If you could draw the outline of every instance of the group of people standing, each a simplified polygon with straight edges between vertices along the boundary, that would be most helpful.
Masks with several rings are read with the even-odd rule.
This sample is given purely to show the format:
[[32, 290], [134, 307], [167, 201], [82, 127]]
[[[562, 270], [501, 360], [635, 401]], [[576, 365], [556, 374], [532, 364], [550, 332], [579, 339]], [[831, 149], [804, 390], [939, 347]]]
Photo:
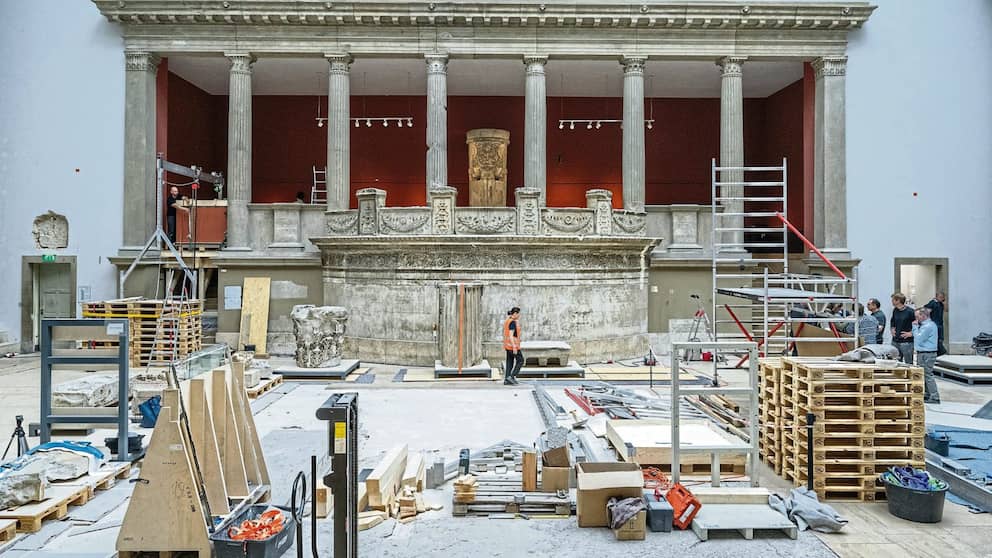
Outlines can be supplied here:
[[[913, 365], [915, 352], [917, 364], [925, 369], [925, 402], [930, 403], [939, 403], [940, 399], [933, 372], [933, 368], [937, 357], [947, 352], [944, 343], [944, 325], [943, 320], [946, 295], [939, 290], [932, 300], [922, 307], [915, 309], [906, 304], [907, 300], [903, 293], [894, 293], [891, 298], [893, 308], [889, 326], [892, 345], [898, 349], [901, 361]], [[886, 317], [878, 300], [873, 298], [868, 300], [867, 311], [859, 302], [857, 306], [859, 335], [863, 336], [864, 344], [883, 343], [886, 326]]]

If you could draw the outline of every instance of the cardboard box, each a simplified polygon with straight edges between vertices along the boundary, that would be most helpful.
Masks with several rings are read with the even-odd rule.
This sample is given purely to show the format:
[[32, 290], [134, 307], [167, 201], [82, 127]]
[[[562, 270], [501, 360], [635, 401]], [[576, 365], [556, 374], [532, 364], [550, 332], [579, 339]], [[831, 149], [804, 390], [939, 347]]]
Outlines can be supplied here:
[[565, 446], [558, 448], [548, 450], [542, 453], [543, 464], [555, 467], [571, 467], [569, 448], [567, 444]]
[[621, 527], [617, 529], [612, 529], [617, 540], [644, 540], [646, 537], [646, 511], [641, 509], [637, 514]]
[[571, 467], [553, 467], [545, 465], [542, 469], [541, 474], [541, 492], [555, 493], [559, 490], [568, 490], [570, 477]]
[[644, 483], [641, 468], [635, 463], [602, 463], [584, 462], [576, 465], [577, 483], [577, 518], [579, 527], [609, 527], [607, 504], [610, 497], [627, 498], [641, 498]]

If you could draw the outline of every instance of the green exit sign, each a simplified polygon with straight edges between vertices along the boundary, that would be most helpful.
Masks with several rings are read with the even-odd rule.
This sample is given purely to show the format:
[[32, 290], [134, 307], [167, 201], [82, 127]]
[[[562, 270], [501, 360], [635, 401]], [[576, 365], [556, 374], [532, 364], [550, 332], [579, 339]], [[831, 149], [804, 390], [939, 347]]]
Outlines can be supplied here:
[[57, 257], [55, 254], [45, 254], [43, 255], [42, 256], [42, 262], [48, 263], [55, 262]]

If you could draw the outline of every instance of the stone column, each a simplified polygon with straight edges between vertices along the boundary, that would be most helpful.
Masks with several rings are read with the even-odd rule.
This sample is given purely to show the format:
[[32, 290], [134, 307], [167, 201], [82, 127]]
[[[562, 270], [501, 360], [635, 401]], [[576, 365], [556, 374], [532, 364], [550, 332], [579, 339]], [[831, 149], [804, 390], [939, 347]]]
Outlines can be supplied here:
[[252, 68], [255, 58], [247, 53], [226, 54], [231, 63], [229, 81], [228, 163], [227, 161], [228, 181], [227, 250], [249, 250], [248, 228], [249, 223], [247, 206], [251, 199], [252, 131]]
[[428, 193], [432, 187], [447, 186], [447, 129], [446, 106], [447, 99], [446, 82], [446, 70], [448, 58], [446, 54], [427, 54], [425, 58], [427, 66], [427, 118], [426, 137], [427, 147], [426, 174], [426, 185]]
[[349, 208], [350, 194], [350, 78], [349, 68], [353, 58], [347, 54], [326, 54], [325, 57], [329, 64], [329, 71], [327, 117], [327, 168], [326, 181], [327, 195], [327, 210], [345, 210]]
[[815, 85], [814, 198], [814, 242], [825, 253], [848, 258], [846, 215], [846, 68], [846, 56], [818, 58], [812, 62], [816, 77]]
[[[721, 59], [716, 63], [721, 69], [721, 109], [720, 132], [720, 166], [744, 166], [743, 123], [742, 65], [747, 58], [730, 56]], [[744, 235], [742, 230], [725, 232], [721, 238], [712, 241], [734, 244], [743, 244]], [[720, 186], [716, 194], [721, 197], [743, 197], [743, 186]], [[717, 179], [721, 182], [741, 182], [744, 178], [743, 171], [726, 171], [718, 174]], [[745, 223], [742, 216], [733, 216], [719, 220], [722, 227], [742, 229]], [[722, 203], [728, 213], [740, 213], [744, 211], [743, 200], [729, 200]], [[742, 252], [743, 248], [724, 249], [725, 252]]]
[[[157, 222], [156, 177], [156, 75], [160, 57], [144, 52], [125, 52], [125, 118], [124, 175], [123, 249], [140, 250], [153, 232]], [[166, 192], [161, 192], [164, 207]]]
[[546, 84], [545, 66], [547, 62], [547, 56], [526, 56], [523, 61], [526, 66], [525, 108], [525, 136], [524, 151], [525, 155], [524, 182], [525, 187], [538, 189], [540, 193], [540, 206], [546, 206], [546, 137], [547, 115]]
[[645, 186], [644, 87], [644, 71], [645, 57], [625, 57], [620, 61], [624, 68], [623, 97], [623, 134], [622, 161], [623, 201], [624, 209], [639, 212], [644, 211]]

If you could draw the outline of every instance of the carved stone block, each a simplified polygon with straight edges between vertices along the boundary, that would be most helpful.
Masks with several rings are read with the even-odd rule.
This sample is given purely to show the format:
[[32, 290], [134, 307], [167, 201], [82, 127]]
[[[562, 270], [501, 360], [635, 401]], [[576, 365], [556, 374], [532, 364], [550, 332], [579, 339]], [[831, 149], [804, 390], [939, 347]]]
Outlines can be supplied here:
[[304, 368], [334, 367], [340, 364], [342, 343], [346, 328], [348, 313], [345, 308], [332, 306], [298, 305], [293, 307], [291, 314], [293, 329], [297, 347], [295, 356], [297, 365]]
[[467, 132], [466, 142], [468, 146], [469, 162], [469, 205], [473, 207], [504, 207], [506, 203], [507, 151], [509, 141], [509, 131], [497, 129], [475, 129]]
[[536, 188], [530, 188], [524, 187], [515, 189], [515, 195], [517, 219], [516, 228], [519, 235], [539, 235], [541, 230], [540, 221], [540, 190]]
[[32, 231], [35, 242], [35, 247], [39, 249], [53, 249], [66, 248], [68, 245], [68, 223], [65, 216], [54, 212], [50, 210], [46, 213], [38, 216], [33, 220]]
[[385, 207], [386, 199], [386, 191], [374, 188], [360, 189], [356, 194], [358, 201], [358, 231], [359, 235], [376, 235], [380, 234], [379, 221], [379, 213], [381, 209]]
[[453, 234], [455, 231], [454, 220], [454, 215], [456, 203], [457, 189], [449, 186], [432, 187], [428, 193], [428, 202], [431, 212], [431, 229], [434, 234]]
[[612, 234], [613, 225], [612, 210], [612, 192], [608, 190], [600, 189], [587, 190], [586, 196], [587, 200], [587, 209], [591, 209], [595, 212], [594, 223], [594, 232], [598, 235], [608, 235]]

